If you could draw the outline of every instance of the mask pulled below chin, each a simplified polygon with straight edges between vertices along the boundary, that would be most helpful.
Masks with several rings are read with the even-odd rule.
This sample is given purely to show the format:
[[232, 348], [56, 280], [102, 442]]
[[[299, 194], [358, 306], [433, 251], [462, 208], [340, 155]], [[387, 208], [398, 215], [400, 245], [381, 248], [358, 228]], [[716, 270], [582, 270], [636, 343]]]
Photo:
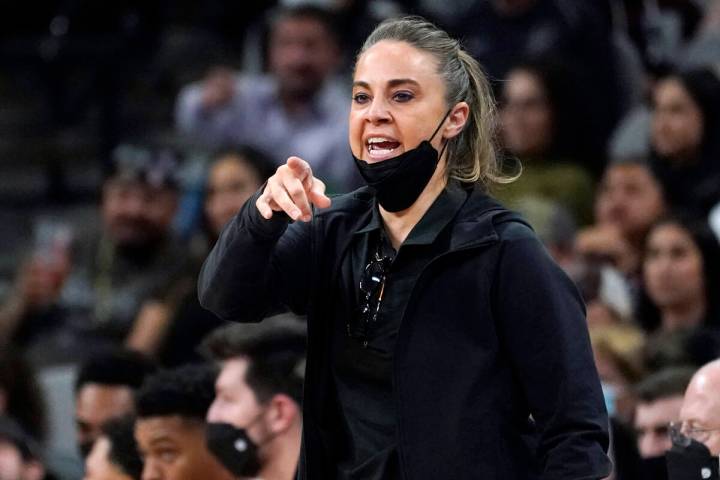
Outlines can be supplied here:
[[[446, 113], [429, 139], [423, 141], [415, 148], [407, 151], [395, 157], [375, 163], [370, 163], [353, 156], [354, 162], [360, 173], [368, 185], [374, 189], [379, 204], [386, 210], [390, 212], [398, 212], [406, 209], [413, 205], [429, 182], [436, 170], [442, 151], [440, 153], [432, 146], [431, 142], [450, 113], [451, 109]], [[446, 140], [443, 149], [448, 145]]]

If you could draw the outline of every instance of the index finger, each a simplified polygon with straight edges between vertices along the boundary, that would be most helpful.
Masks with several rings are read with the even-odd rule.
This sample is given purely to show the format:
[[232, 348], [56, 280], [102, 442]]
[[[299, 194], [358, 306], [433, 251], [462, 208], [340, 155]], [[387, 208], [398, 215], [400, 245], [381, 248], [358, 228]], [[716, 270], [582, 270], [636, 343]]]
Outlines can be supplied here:
[[302, 183], [306, 189], [311, 188], [312, 184], [312, 170], [308, 162], [305, 161], [299, 157], [295, 156], [288, 157], [287, 164], [288, 166]]

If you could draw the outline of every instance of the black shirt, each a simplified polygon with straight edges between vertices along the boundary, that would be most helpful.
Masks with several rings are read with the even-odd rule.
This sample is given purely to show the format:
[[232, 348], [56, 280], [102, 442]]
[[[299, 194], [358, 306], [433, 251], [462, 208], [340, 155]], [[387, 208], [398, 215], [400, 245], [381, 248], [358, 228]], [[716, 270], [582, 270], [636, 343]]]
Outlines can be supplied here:
[[[392, 370], [394, 346], [402, 318], [414, 285], [422, 271], [435, 256], [443, 250], [443, 233], [467, 197], [466, 192], [453, 184], [442, 192], [410, 233], [396, 253], [384, 233], [382, 221], [376, 204], [368, 224], [355, 233], [348, 254], [342, 264], [342, 290], [352, 294], [342, 295], [337, 317], [333, 346], [333, 374], [344, 424], [343, 454], [337, 461], [338, 478], [345, 480], [388, 480], [400, 478], [396, 447], [396, 415], [393, 397]], [[359, 290], [360, 279], [367, 265], [376, 252], [393, 259], [386, 271], [384, 290], [376, 320], [371, 322], [364, 338], [351, 338], [348, 334], [347, 323], [360, 321], [359, 309], [364, 297]]]

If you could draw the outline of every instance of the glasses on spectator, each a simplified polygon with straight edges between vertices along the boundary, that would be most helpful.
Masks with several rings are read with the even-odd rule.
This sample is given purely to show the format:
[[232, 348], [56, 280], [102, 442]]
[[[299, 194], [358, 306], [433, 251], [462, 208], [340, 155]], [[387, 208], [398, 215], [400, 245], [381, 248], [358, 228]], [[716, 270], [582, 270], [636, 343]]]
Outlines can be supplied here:
[[702, 443], [706, 442], [709, 439], [713, 432], [720, 431], [720, 428], [698, 428], [687, 422], [672, 422], [670, 425], [670, 436], [673, 444], [686, 447], [689, 446], [692, 440]]
[[388, 270], [393, 258], [386, 256], [381, 256], [379, 251], [374, 254], [362, 273], [359, 284], [360, 296], [360, 305], [357, 320], [354, 324], [348, 323], [347, 326], [348, 336], [362, 341], [364, 347], [367, 347], [368, 341], [368, 332], [371, 327], [377, 320], [385, 288], [385, 283]]

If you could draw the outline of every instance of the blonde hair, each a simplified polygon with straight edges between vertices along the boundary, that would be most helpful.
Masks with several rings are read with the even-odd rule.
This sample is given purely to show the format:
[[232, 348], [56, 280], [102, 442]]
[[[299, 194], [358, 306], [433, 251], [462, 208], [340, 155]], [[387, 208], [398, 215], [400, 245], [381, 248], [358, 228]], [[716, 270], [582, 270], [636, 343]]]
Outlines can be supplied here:
[[466, 125], [461, 133], [449, 140], [447, 148], [447, 176], [465, 183], [481, 183], [487, 188], [499, 183], [509, 183], [515, 180], [519, 175], [508, 176], [502, 173], [495, 144], [495, 133], [497, 121], [497, 111], [490, 84], [479, 63], [463, 49], [458, 41], [453, 39], [444, 31], [421, 17], [409, 16], [387, 20], [378, 25], [366, 40], [357, 57], [379, 42], [385, 40], [405, 42], [420, 50], [430, 53], [437, 61], [439, 74], [444, 78], [446, 89], [446, 102], [449, 108], [462, 101], [469, 105], [469, 114]]

